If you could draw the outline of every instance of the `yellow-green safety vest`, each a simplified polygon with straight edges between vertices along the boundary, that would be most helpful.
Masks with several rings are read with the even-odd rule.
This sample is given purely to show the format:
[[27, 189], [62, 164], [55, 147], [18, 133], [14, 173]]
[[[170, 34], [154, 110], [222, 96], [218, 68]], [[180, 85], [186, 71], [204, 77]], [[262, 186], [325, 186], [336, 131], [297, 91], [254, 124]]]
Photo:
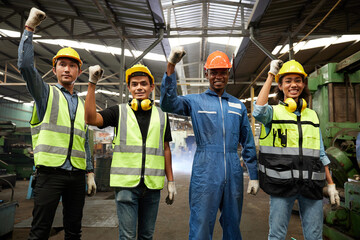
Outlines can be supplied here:
[[87, 128], [84, 117], [84, 101], [78, 97], [78, 107], [77, 105], [75, 120], [71, 122], [69, 110], [68, 102], [60, 89], [54, 86], [49, 86], [49, 93], [46, 110], [43, 120], [40, 122], [37, 114], [36, 105], [34, 105], [32, 117], [30, 122], [31, 126], [32, 142], [33, 146], [35, 167], [36, 166], [58, 167], [63, 165], [68, 156], [70, 157], [70, 161], [73, 167], [84, 170], [86, 169], [85, 146], [85, 140]]
[[320, 139], [319, 120], [316, 112], [308, 108], [304, 109], [299, 116], [286, 110], [284, 105], [277, 105], [273, 107], [273, 117], [270, 130], [267, 134], [263, 124], [260, 136], [259, 167], [260, 187], [266, 192], [271, 195], [286, 197], [293, 196], [299, 192], [305, 196], [314, 199], [322, 199], [322, 187], [324, 186], [325, 174], [324, 167], [320, 159]]
[[143, 144], [143, 140], [139, 125], [132, 109], [126, 104], [121, 104], [119, 107], [119, 122], [113, 144], [114, 149], [110, 174], [110, 187], [136, 187], [143, 176], [145, 185], [150, 189], [162, 189], [164, 185], [165, 175], [164, 138], [165, 134], [165, 127], [167, 123], [167, 119], [166, 114], [160, 108], [153, 106], [151, 110], [151, 116], [145, 145]]

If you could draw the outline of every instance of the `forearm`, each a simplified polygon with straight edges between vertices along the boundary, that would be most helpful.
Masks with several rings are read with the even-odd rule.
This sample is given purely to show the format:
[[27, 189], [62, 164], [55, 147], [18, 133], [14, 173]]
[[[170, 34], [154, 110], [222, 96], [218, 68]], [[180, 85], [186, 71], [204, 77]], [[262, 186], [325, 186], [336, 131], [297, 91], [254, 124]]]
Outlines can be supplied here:
[[87, 124], [97, 126], [102, 126], [103, 124], [103, 120], [100, 114], [97, 113], [96, 108], [96, 102], [95, 93], [96, 85], [92, 83], [89, 82], [88, 84], [88, 88], [87, 95], [85, 101], [85, 120]]
[[86, 161], [86, 170], [89, 171], [93, 171], [93, 165], [92, 161], [90, 148], [89, 141], [89, 130], [88, 128], [86, 132], [85, 145]]
[[268, 96], [270, 92], [271, 86], [274, 79], [274, 75], [273, 75], [269, 73], [268, 72], [268, 76], [258, 96], [258, 98], [256, 102], [257, 105], [265, 105], [268, 101]]
[[333, 184], [333, 182], [331, 174], [328, 166], [325, 166], [325, 170], [326, 180], [328, 184]]
[[172, 165], [171, 152], [170, 147], [168, 142], [165, 142], [164, 144], [164, 148], [165, 166], [165, 173], [168, 181], [174, 181], [173, 173], [172, 169]]
[[175, 72], [175, 65], [168, 62], [167, 65], [167, 72], [166, 70], [167, 76], [169, 76]]

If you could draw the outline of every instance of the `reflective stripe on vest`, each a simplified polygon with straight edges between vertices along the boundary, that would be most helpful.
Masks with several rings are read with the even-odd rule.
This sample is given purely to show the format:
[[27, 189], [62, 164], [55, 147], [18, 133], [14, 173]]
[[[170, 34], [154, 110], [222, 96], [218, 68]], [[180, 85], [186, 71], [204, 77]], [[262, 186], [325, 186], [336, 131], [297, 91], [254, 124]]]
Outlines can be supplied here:
[[[64, 163], [69, 153], [70, 141], [71, 137], [73, 139], [72, 143], [70, 160], [72, 165], [76, 168], [86, 170], [85, 149], [85, 142], [87, 126], [86, 126], [84, 118], [84, 101], [78, 97], [78, 105], [76, 111], [75, 119], [73, 125], [70, 119], [69, 109], [67, 101], [61, 90], [54, 86], [49, 86], [49, 96], [46, 111], [42, 122], [39, 123], [36, 108], [36, 104], [34, 105], [33, 114], [31, 121], [31, 130], [34, 153], [35, 166], [40, 165], [51, 167], [59, 167]], [[74, 134], [71, 135], [72, 129]]]
[[[270, 177], [278, 179], [290, 179], [294, 178], [298, 179], [300, 175], [299, 172], [299, 170], [289, 170], [280, 172], [272, 169], [267, 168], [263, 165], [261, 164], [259, 164], [259, 171], [260, 171]], [[326, 177], [325, 173], [319, 172], [313, 172], [312, 175], [311, 180], [324, 180], [327, 178]], [[303, 179], [309, 179], [308, 172], [309, 171], [302, 171], [302, 175]]]
[[162, 189], [164, 184], [165, 174], [164, 142], [164, 138], [166, 122], [166, 115], [161, 109], [154, 106], [151, 110], [151, 115], [145, 147], [143, 146], [141, 131], [134, 113], [128, 105], [129, 104], [121, 104], [119, 107], [119, 123], [114, 141], [114, 150], [110, 176], [110, 185], [113, 187], [133, 187], [138, 185], [140, 181], [143, 167], [142, 165], [143, 149], [145, 148], [145, 158], [144, 181], [146, 185], [149, 189]]

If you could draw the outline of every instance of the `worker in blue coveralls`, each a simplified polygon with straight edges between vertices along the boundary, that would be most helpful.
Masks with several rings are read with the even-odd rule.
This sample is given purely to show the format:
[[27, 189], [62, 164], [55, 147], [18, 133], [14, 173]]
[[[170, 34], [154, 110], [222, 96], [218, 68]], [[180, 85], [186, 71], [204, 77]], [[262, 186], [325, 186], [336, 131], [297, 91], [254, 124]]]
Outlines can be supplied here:
[[162, 79], [160, 104], [164, 111], [187, 116], [191, 116], [197, 147], [193, 163], [189, 194], [190, 216], [190, 226], [189, 239], [198, 240], [212, 239], [214, 226], [218, 209], [221, 211], [220, 222], [223, 229], [223, 239], [241, 239], [240, 226], [243, 198], [243, 170], [237, 152], [238, 144], [242, 144], [242, 156], [249, 172], [250, 178], [247, 192], [256, 195], [259, 188], [256, 151], [254, 141], [247, 114], [246, 108], [241, 101], [225, 91], [229, 76], [229, 71], [232, 66], [226, 54], [217, 50], [209, 55], [205, 65], [205, 75], [209, 82], [209, 89], [200, 94], [192, 94], [184, 96], [177, 96], [177, 86], [175, 72], [175, 66], [186, 53], [183, 47], [174, 47], [168, 59], [167, 70]]

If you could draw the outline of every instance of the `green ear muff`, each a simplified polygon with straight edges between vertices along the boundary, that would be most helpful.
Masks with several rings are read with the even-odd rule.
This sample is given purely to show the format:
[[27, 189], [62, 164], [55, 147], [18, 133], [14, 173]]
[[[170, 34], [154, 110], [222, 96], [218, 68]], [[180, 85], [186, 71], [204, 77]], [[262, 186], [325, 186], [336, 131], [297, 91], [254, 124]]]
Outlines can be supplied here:
[[284, 102], [280, 101], [280, 104], [284, 105], [286, 110], [292, 113], [292, 112], [296, 112], [294, 111], [299, 110], [301, 113], [307, 107], [307, 103], [304, 98], [299, 99], [299, 104], [297, 104], [295, 100], [292, 98], [287, 98]]
[[153, 104], [153, 101], [149, 99], [140, 100], [136, 99], [132, 99], [128, 104], [134, 111], [138, 111], [140, 106], [142, 110], [147, 111], [151, 109]]

